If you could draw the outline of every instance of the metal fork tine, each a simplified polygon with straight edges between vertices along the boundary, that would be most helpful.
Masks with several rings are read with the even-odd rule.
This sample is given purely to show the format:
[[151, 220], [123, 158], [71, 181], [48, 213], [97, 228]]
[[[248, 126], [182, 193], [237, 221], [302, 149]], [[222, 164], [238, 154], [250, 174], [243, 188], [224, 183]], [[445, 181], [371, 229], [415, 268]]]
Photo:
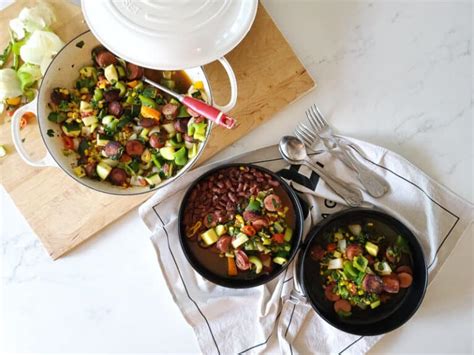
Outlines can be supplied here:
[[321, 112], [317, 106], [318, 105], [313, 105], [313, 106], [320, 121], [323, 127], [326, 126], [328, 126], [328, 124]]
[[305, 145], [309, 146], [311, 145], [309, 141], [303, 136], [302, 135], [300, 132], [301, 131], [296, 130], [295, 133], [298, 139], [300, 139]]
[[319, 130], [317, 123], [315, 120], [315, 118], [312, 113], [311, 110], [306, 110], [306, 115], [311, 126], [314, 130], [316, 132], [320, 131]]
[[313, 140], [317, 140], [318, 137], [317, 136], [313, 130], [308, 127], [308, 126], [303, 123], [300, 123], [300, 129], [308, 135]]
[[303, 137], [309, 142], [309, 144], [310, 146], [313, 140], [311, 136], [301, 127], [301, 124], [297, 126], [296, 131], [298, 133]]
[[321, 131], [324, 127], [325, 126], [323, 120], [322, 122], [318, 114], [318, 113], [315, 108], [315, 105], [312, 105], [310, 109], [316, 121], [319, 128], [319, 131]]

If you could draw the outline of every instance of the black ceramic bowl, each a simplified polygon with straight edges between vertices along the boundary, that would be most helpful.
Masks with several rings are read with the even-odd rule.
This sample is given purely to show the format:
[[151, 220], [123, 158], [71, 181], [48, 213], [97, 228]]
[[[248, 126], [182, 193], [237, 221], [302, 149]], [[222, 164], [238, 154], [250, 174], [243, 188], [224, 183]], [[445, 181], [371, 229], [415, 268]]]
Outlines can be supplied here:
[[[314, 309], [322, 318], [335, 327], [346, 332], [358, 335], [379, 335], [394, 330], [402, 325], [411, 318], [421, 304], [427, 285], [427, 270], [421, 246], [413, 233], [403, 224], [393, 217], [379, 210], [360, 208], [354, 208], [345, 210], [330, 216], [314, 227], [308, 236], [303, 254], [299, 259], [298, 270], [299, 279], [308, 300]], [[357, 223], [362, 223], [366, 221], [371, 221], [387, 228], [397, 234], [403, 235], [408, 243], [411, 251], [411, 264], [413, 272], [413, 284], [407, 289], [403, 290], [388, 302], [374, 309], [357, 310], [349, 317], [339, 317], [333, 309], [333, 303], [326, 299], [323, 288], [323, 278], [320, 274], [320, 264], [311, 258], [311, 248], [317, 244], [324, 245], [324, 233], [332, 231], [334, 227]]]
[[[178, 216], [179, 220], [179, 228], [178, 228], [181, 247], [188, 261], [197, 272], [206, 279], [221, 286], [232, 288], [246, 288], [255, 287], [266, 283], [273, 279], [284, 271], [299, 250], [302, 236], [303, 226], [303, 212], [297, 196], [287, 183], [272, 171], [256, 165], [239, 163], [221, 165], [210, 170], [198, 178], [187, 190], [182, 200]], [[187, 240], [185, 233], [184, 216], [184, 212], [192, 191], [199, 182], [222, 169], [234, 166], [240, 167], [246, 166], [255, 168], [264, 173], [270, 174], [275, 180], [279, 181], [281, 187], [286, 194], [294, 212], [294, 227], [293, 236], [291, 241], [292, 245], [288, 263], [282, 266], [274, 267], [271, 273], [260, 275], [256, 275], [252, 273], [241, 273], [245, 276], [233, 277], [217, 273], [212, 267], [203, 265], [199, 260], [191, 245], [192, 241]], [[219, 256], [210, 254], [209, 257], [214, 258]]]

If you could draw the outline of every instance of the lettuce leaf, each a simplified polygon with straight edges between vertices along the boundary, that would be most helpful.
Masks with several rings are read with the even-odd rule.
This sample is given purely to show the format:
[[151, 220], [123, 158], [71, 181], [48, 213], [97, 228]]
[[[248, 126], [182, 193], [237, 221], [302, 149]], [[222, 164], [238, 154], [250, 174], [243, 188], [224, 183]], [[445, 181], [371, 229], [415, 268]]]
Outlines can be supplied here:
[[26, 88], [30, 87], [36, 83], [42, 76], [41, 71], [39, 66], [34, 64], [29, 63], [25, 63], [17, 70], [17, 75], [20, 81], [22, 91], [25, 91]]
[[0, 101], [10, 98], [16, 97], [22, 95], [21, 83], [15, 71], [10, 68], [5, 69], [0, 69]]

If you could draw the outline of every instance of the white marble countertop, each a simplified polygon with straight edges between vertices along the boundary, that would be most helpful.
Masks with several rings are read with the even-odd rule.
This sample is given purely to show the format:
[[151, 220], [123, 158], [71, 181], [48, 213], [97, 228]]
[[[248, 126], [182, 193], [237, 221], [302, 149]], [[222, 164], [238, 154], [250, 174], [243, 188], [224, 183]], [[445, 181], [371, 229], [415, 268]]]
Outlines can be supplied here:
[[[317, 89], [279, 114], [273, 119], [222, 153], [223, 157], [277, 142], [280, 136], [290, 133], [311, 103], [318, 102], [338, 132], [385, 146], [403, 155], [437, 180], [468, 200], [473, 201], [472, 44], [472, 1], [393, 1], [359, 2], [266, 0], [264, 4], [302, 61], [319, 84]], [[148, 232], [135, 210], [62, 259], [54, 262], [47, 255], [27, 223], [2, 189], [0, 222], [2, 259], [0, 351], [9, 352], [158, 352], [197, 352], [198, 348], [192, 331], [173, 302], [157, 266], [156, 257], [148, 238]], [[422, 307], [409, 323], [388, 335], [374, 348], [372, 352], [413, 353], [473, 353], [473, 324], [472, 239], [463, 238], [429, 289]], [[10, 1], [0, 1], [0, 8], [6, 4]]]

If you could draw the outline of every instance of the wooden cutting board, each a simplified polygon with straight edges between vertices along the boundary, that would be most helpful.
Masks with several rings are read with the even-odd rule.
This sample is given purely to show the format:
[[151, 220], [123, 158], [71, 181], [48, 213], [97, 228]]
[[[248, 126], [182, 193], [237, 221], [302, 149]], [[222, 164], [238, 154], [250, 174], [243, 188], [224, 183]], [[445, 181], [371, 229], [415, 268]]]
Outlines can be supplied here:
[[[10, 136], [10, 118], [3, 115], [0, 119], [0, 144], [6, 145], [9, 154], [0, 160], [0, 181], [41, 241], [51, 257], [57, 259], [138, 205], [152, 195], [148, 194], [138, 196], [112, 196], [93, 191], [79, 184], [57, 168], [33, 168], [24, 163], [15, 151]], [[237, 77], [239, 90], [237, 107], [230, 114], [239, 121], [239, 126], [233, 130], [226, 130], [219, 127], [214, 129], [201, 159], [200, 164], [272, 117], [277, 112], [315, 87], [315, 83], [294, 53], [264, 8], [259, 4], [257, 16], [252, 28], [246, 38], [230, 53], [226, 56], [233, 68]], [[51, 1], [58, 19], [52, 29], [66, 42], [87, 29], [79, 7], [63, 0]], [[228, 81], [224, 71], [217, 62], [204, 67], [209, 76], [213, 93], [217, 102], [224, 103], [229, 95]], [[32, 6], [35, 2], [31, 0], [20, 0], [0, 12], [0, 51], [8, 41], [8, 21], [15, 17], [24, 6]], [[33, 157], [40, 157], [46, 153], [35, 121], [23, 130], [25, 144]]]

